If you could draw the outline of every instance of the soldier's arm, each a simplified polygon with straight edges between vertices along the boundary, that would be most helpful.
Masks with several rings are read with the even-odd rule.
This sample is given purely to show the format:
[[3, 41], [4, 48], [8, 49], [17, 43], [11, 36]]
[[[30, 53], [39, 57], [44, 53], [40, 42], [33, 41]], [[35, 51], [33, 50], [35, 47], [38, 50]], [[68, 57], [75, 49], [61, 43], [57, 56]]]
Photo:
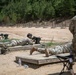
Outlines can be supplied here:
[[27, 39], [28, 44], [33, 45], [33, 41], [31, 39]]

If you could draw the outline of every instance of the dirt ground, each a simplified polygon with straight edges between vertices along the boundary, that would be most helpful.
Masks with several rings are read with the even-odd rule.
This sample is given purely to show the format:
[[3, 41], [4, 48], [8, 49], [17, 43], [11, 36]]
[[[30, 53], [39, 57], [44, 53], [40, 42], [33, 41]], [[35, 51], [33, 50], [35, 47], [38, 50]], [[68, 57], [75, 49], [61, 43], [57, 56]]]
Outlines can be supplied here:
[[[29, 54], [29, 50], [25, 51], [18, 51], [9, 53], [5, 55], [0, 55], [0, 75], [58, 75], [62, 68], [62, 64], [60, 63], [54, 64], [50, 64], [38, 66], [36, 65], [30, 64], [24, 63], [28, 65], [28, 68], [26, 68], [23, 66], [19, 66], [15, 61], [15, 56], [25, 54], [27, 54], [25, 53]], [[68, 29], [68, 27], [64, 29], [58, 28], [60, 27], [56, 28], [53, 29], [49, 27], [45, 28], [41, 27], [38, 28], [32, 27], [29, 28], [29, 27], [22, 28], [24, 27], [17, 27], [19, 28], [15, 27], [0, 27], [0, 33], [7, 33], [9, 34], [9, 38], [18, 38], [20, 39], [26, 37], [27, 33], [31, 33], [35, 36], [38, 36], [42, 38], [42, 40], [46, 41], [46, 40], [48, 41], [52, 39], [52, 37], [54, 41], [57, 42], [68, 42], [72, 40], [72, 35]], [[75, 74], [76, 72], [76, 65], [75, 63], [74, 68]], [[64, 75], [71, 75], [66, 73], [65, 73]]]
[[53, 41], [58, 42], [67, 42], [72, 40], [72, 35], [69, 30], [67, 26], [65, 29], [61, 29], [60, 27], [53, 28], [47, 27], [46, 28], [42, 27], [0, 27], [0, 33], [8, 33], [9, 34], [9, 38], [14, 38], [18, 39], [16, 38], [20, 39], [26, 37], [28, 33], [32, 33], [34, 37], [35, 36], [42, 37], [40, 38], [44, 41], [48, 41], [53, 39]]

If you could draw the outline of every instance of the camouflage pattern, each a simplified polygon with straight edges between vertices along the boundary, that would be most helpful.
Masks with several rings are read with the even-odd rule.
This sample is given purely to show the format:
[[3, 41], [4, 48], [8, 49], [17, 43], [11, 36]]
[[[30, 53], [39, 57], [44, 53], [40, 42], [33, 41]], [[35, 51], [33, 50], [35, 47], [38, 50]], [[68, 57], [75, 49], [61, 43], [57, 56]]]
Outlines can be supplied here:
[[10, 52], [9, 47], [21, 45], [23, 45], [21, 46], [29, 44], [32, 45], [33, 44], [32, 40], [28, 38], [23, 38], [25, 39], [17, 40], [12, 40], [11, 43], [6, 43], [8, 44], [2, 43], [0, 43], [0, 54], [6, 54], [9, 50]]
[[0, 44], [0, 54], [6, 54], [8, 51], [9, 50], [7, 46], [5, 45], [7, 44], [1, 43]]
[[[48, 48], [46, 49], [50, 52], [48, 53], [53, 55], [54, 54], [55, 54], [68, 53], [72, 50], [72, 46], [71, 48], [72, 44], [72, 42], [68, 43], [64, 45], [59, 45], [52, 48]], [[45, 48], [37, 48], [38, 52], [44, 53], [45, 52]]]
[[23, 45], [21, 46], [25, 45], [29, 45], [27, 44], [32, 45], [33, 43], [32, 39], [26, 38], [18, 40], [12, 40], [11, 43], [7, 44], [8, 47], [13, 46]]
[[74, 52], [76, 53], [76, 16], [74, 16], [71, 20], [71, 22], [69, 26], [69, 29], [72, 34], [73, 34], [72, 47]]
[[[53, 47], [55, 48], [50, 48], [46, 49], [49, 51], [49, 54], [54, 54], [67, 53], [73, 50], [73, 53], [76, 54], [76, 16], [74, 16], [71, 20], [71, 22], [69, 26], [69, 29], [70, 31], [73, 35], [73, 39], [71, 43], [68, 43], [64, 45], [58, 46]], [[37, 50], [40, 52], [45, 52], [45, 48], [38, 48]]]

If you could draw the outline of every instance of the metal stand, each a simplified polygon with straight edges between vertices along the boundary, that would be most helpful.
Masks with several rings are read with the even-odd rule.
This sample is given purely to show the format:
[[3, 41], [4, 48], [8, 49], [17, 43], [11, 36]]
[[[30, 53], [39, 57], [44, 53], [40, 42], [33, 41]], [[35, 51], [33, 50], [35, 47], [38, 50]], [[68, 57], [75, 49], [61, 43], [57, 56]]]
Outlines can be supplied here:
[[74, 75], [73, 67], [73, 55], [69, 55], [65, 56], [58, 55], [56, 56], [63, 64], [63, 68], [59, 74], [60, 75], [64, 73], [64, 71], [65, 67], [68, 71], [71, 71], [72, 69], [73, 73], [70, 74]]

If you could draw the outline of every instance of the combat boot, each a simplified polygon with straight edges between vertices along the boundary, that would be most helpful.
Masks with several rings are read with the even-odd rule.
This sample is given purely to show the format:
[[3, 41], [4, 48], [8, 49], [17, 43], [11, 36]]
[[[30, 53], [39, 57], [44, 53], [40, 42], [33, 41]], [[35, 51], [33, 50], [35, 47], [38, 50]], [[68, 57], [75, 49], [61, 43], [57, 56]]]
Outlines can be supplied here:
[[49, 52], [46, 48], [45, 50], [45, 53], [46, 57], [49, 57]]
[[34, 48], [34, 47], [30, 50], [30, 54], [31, 56], [33, 52], [38, 50], [36, 49], [38, 48]]

